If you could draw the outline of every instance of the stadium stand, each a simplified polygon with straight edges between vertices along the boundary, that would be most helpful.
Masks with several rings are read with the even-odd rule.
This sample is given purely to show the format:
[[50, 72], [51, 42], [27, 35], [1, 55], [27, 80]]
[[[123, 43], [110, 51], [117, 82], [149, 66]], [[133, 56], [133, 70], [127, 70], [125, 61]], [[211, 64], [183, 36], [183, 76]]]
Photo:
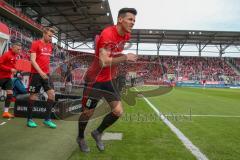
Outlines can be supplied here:
[[[142, 77], [146, 81], [150, 81], [154, 82], [161, 81], [186, 81], [190, 80], [199, 81], [203, 80], [212, 81], [225, 81], [230, 79], [235, 80], [239, 79], [238, 75], [231, 66], [227, 64], [225, 59], [218, 57], [195, 57], [173, 56], [160, 56], [144, 55], [140, 55], [138, 61], [135, 63], [129, 63], [120, 65], [120, 69], [119, 73], [123, 75], [128, 75], [134, 73], [138, 77]], [[51, 59], [51, 71], [59, 76], [64, 77], [66, 71], [66, 67], [68, 64], [72, 64], [74, 70], [83, 68], [87, 68], [91, 62], [93, 58], [93, 54], [76, 51], [69, 50], [65, 49], [58, 45], [54, 43], [54, 53]], [[0, 16], [0, 21], [8, 25], [10, 29], [10, 43], [16, 41], [20, 41], [24, 45], [23, 52], [20, 56], [20, 60], [21, 59], [29, 60], [29, 55], [28, 51], [32, 40], [39, 38], [39, 34], [11, 20], [6, 17]], [[240, 60], [237, 58], [232, 58], [230, 62], [239, 70], [240, 68]], [[73, 74], [73, 77], [78, 77], [77, 74]], [[14, 6], [14, 3], [7, 1]], [[73, 82], [78, 83], [76, 79]]]
[[[138, 77], [144, 77], [145, 80], [157, 81], [162, 80], [171, 80], [166, 76], [163, 79], [163, 75], [174, 75], [174, 79], [181, 81], [188, 80], [193, 80], [200, 81], [204, 79], [208, 81], [224, 81], [224, 77], [238, 77], [237, 73], [226, 63], [225, 59], [216, 57], [194, 57], [172, 56], [161, 56], [158, 59], [157, 56], [143, 55], [145, 56], [139, 56], [138, 62], [134, 63], [130, 63], [122, 64], [118, 67], [120, 68], [119, 74], [123, 75], [127, 75], [128, 73], [135, 72]], [[64, 66], [67, 62], [73, 64], [73, 69], [80, 68], [87, 68], [91, 62], [93, 57], [93, 53], [86, 53], [82, 52], [72, 51], [65, 50], [64, 52], [67, 56], [69, 60], [64, 63], [61, 63], [62, 64], [60, 68], [61, 72], [64, 72]], [[65, 57], [59, 60], [63, 62], [65, 61]], [[60, 52], [55, 54], [61, 54], [61, 49]], [[163, 71], [164, 68], [167, 71]]]
[[233, 65], [240, 71], [240, 59], [238, 58], [232, 58], [228, 61]]
[[9, 28], [10, 32], [10, 44], [15, 42], [17, 41], [22, 43], [23, 47], [22, 53], [20, 55], [20, 59], [21, 59], [29, 60], [29, 56], [30, 58], [28, 51], [30, 47], [32, 40], [36, 39], [37, 38], [32, 32], [28, 30], [23, 27], [22, 27], [16, 23], [15, 23], [9, 19], [8, 19], [4, 17], [0, 16], [0, 21], [3, 23], [7, 24]]

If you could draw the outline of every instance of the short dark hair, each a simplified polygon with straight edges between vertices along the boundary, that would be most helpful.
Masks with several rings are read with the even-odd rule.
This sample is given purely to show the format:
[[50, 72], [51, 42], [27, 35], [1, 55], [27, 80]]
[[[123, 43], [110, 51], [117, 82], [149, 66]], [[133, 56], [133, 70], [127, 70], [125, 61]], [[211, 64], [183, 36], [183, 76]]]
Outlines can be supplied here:
[[118, 13], [118, 17], [124, 17], [126, 13], [131, 13], [135, 15], [137, 15], [137, 12], [135, 8], [123, 8], [121, 9], [120, 9]]
[[10, 45], [12, 46], [20, 46], [21, 48], [22, 44], [19, 42], [15, 42]]
[[52, 27], [44, 27], [43, 29], [43, 33], [47, 33], [49, 31], [53, 33], [54, 35], [55, 31]]

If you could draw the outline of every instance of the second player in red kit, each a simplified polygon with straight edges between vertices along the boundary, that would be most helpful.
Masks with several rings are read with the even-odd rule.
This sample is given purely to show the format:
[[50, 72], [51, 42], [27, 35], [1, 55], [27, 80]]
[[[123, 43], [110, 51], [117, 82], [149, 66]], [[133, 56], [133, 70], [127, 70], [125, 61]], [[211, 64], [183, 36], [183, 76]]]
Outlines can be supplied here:
[[50, 78], [49, 73], [50, 61], [50, 57], [52, 53], [53, 48], [52, 45], [52, 39], [54, 32], [55, 31], [51, 28], [47, 27], [43, 29], [43, 35], [42, 39], [33, 42], [30, 50], [31, 56], [30, 61], [31, 59], [32, 66], [30, 79], [29, 90], [30, 93], [28, 110], [27, 113], [27, 126], [33, 128], [37, 127], [37, 125], [32, 119], [32, 112], [34, 104], [37, 98], [37, 96], [42, 86], [47, 95], [48, 95], [45, 120], [43, 122], [45, 125], [51, 128], [56, 128], [56, 124], [51, 120], [51, 111], [54, 104], [55, 96], [54, 90], [53, 89], [53, 85]]
[[17, 72], [16, 67], [16, 59], [19, 53], [21, 53], [22, 47], [21, 43], [14, 43], [13, 45], [12, 43], [12, 48], [11, 48], [0, 57], [0, 87], [7, 92], [7, 96], [5, 102], [4, 111], [2, 117], [5, 118], [11, 118], [15, 117], [13, 115], [9, 113], [9, 108], [11, 101], [13, 97], [13, 88], [12, 79], [10, 79], [14, 76], [11, 76]]

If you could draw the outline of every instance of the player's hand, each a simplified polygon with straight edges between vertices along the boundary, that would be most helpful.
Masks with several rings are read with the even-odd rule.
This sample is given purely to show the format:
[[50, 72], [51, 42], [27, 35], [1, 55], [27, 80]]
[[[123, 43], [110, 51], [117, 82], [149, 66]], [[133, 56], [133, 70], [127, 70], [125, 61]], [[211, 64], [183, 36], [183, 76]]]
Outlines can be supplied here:
[[11, 70], [12, 74], [16, 74], [17, 72], [17, 70], [13, 68]]
[[127, 61], [129, 61], [136, 62], [137, 60], [137, 55], [136, 55], [132, 53], [128, 53], [127, 56]]
[[48, 79], [48, 77], [46, 73], [42, 72], [41, 71], [40, 76], [44, 79]]

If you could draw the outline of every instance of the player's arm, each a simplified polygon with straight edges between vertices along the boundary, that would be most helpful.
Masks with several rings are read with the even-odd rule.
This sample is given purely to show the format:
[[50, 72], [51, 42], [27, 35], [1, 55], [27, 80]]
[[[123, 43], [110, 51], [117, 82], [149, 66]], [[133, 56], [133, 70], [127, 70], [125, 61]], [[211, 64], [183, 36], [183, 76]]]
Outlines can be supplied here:
[[9, 71], [13, 73], [14, 74], [18, 71], [14, 68], [8, 66], [3, 62], [6, 62], [10, 60], [7, 54], [3, 54], [0, 58], [0, 66], [1, 70], [8, 71], [9, 73]]
[[124, 54], [118, 54], [118, 56], [116, 57], [111, 57], [110, 54], [111, 56], [111, 51], [108, 49], [104, 48], [100, 48], [99, 53], [99, 62], [102, 67], [106, 67], [108, 66], [117, 64], [122, 62], [131, 61], [135, 62], [137, 60], [137, 56], [136, 55], [132, 53]]
[[49, 77], [46, 75], [47, 74], [43, 72], [39, 66], [36, 61], [36, 53], [31, 53], [30, 56], [30, 60], [32, 65], [40, 75], [43, 79], [47, 79]]

